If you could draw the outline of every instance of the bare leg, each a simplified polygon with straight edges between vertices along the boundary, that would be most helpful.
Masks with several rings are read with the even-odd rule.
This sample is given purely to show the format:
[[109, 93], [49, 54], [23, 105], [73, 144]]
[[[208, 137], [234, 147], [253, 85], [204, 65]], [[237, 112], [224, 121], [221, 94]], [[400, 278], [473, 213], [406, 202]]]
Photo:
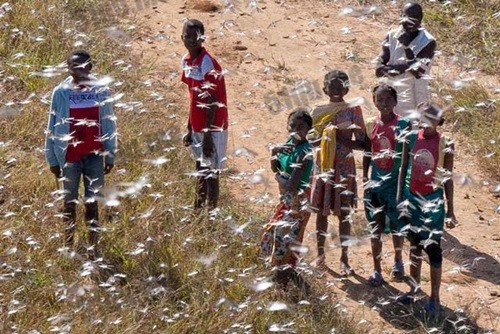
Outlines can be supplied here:
[[[341, 213], [339, 219], [339, 230], [340, 240], [342, 244], [346, 241], [348, 241], [351, 234], [351, 223], [350, 221], [348, 212], [345, 210], [341, 210]], [[342, 251], [341, 254], [341, 261], [345, 266], [349, 267], [348, 258], [348, 246], [341, 246]]]
[[397, 233], [397, 228], [396, 223], [395, 223], [391, 221], [390, 223], [393, 243], [395, 255], [394, 256], [394, 262], [402, 262], [402, 252], [404, 241], [404, 237], [400, 235], [396, 235], [393, 233]]
[[76, 204], [73, 202], [68, 202], [64, 204], [63, 215], [63, 220], [65, 224], [65, 247], [72, 247], [74, 244], [74, 235], [76, 224]]
[[374, 227], [373, 235], [371, 239], [371, 243], [372, 255], [374, 263], [374, 270], [380, 274], [382, 273], [381, 264], [381, 260], [382, 244], [381, 235], [384, 228], [384, 217], [382, 214], [378, 214], [374, 217], [374, 221], [371, 225], [371, 227]]
[[416, 247], [417, 246], [411, 246], [410, 251], [410, 259], [411, 263], [410, 268], [410, 275], [413, 281], [412, 283], [411, 281], [412, 286], [410, 291], [410, 295], [415, 293], [419, 290], [420, 286], [421, 271], [422, 257], [422, 251], [421, 249]]
[[405, 276], [404, 264], [402, 258], [402, 249], [404, 240], [402, 236], [394, 235], [393, 233], [392, 238], [394, 247], [394, 262], [391, 273], [391, 278], [395, 281], [403, 281]]
[[395, 235], [392, 236], [392, 237], [394, 248], [395, 253], [394, 257], [394, 261], [397, 262], [402, 261], [402, 250], [404, 241], [404, 237]]
[[430, 269], [431, 277], [431, 294], [430, 299], [436, 303], [438, 305], [440, 305], [440, 289], [442, 272], [442, 268], [435, 268], [431, 266], [431, 271]]
[[323, 215], [319, 213], [318, 212], [316, 221], [317, 241], [317, 248], [318, 256], [319, 258], [324, 257], [325, 251], [325, 243], [328, 226], [328, 222], [327, 218], [329, 217]]

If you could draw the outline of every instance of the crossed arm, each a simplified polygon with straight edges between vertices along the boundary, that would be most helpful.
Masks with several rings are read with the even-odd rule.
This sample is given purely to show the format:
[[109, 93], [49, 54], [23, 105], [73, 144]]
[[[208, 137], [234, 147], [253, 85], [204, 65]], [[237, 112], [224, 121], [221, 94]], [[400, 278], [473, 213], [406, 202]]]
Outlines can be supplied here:
[[406, 46], [404, 50], [405, 52], [406, 62], [398, 65], [388, 65], [390, 58], [390, 50], [388, 46], [389, 39], [387, 35], [383, 43], [382, 51], [378, 58], [376, 69], [376, 77], [390, 76], [388, 77], [399, 75], [408, 71], [413, 74], [416, 78], [420, 78], [425, 71], [421, 66], [415, 68], [415, 64], [423, 59], [432, 59], [434, 56], [436, 48], [436, 42], [432, 41], [416, 55], [413, 52], [408, 46], [409, 42], [400, 37], [402, 39], [401, 43]]

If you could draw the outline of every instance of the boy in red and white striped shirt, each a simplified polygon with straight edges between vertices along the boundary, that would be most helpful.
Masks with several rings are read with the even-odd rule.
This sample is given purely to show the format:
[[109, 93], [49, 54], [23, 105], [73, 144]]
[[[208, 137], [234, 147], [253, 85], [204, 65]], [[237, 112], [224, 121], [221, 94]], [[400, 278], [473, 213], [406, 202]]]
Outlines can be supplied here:
[[183, 70], [181, 80], [189, 87], [190, 106], [188, 123], [187, 127], [188, 131], [183, 139], [185, 146], [191, 146], [193, 153], [196, 158], [196, 169], [199, 173], [194, 208], [199, 209], [207, 204], [210, 210], [217, 207], [219, 195], [219, 175], [226, 159], [228, 119], [226, 88], [221, 66], [205, 49], [202, 45], [205, 31], [203, 23], [194, 19], [185, 21], [181, 38], [188, 52], [182, 59], [182, 66]]

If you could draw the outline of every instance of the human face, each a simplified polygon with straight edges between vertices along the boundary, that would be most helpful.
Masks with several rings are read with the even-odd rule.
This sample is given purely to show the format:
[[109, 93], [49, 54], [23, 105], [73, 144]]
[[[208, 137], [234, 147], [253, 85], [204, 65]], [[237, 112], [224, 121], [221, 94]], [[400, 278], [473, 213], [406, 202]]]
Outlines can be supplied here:
[[71, 59], [68, 63], [68, 70], [73, 79], [76, 83], [87, 80], [90, 74], [90, 70], [91, 66], [90, 62], [87, 61], [87, 62], [81, 59], [75, 58], [76, 59]]
[[374, 102], [377, 108], [380, 112], [382, 116], [387, 115], [393, 112], [395, 106], [396, 106], [397, 102], [392, 93], [387, 89], [377, 89], [374, 94]]
[[294, 139], [299, 141], [305, 139], [309, 130], [309, 126], [308, 125], [305, 121], [292, 116], [288, 120], [287, 129], [290, 135], [291, 135], [295, 138]]
[[401, 23], [403, 28], [406, 33], [411, 33], [415, 32], [420, 28], [422, 19], [421, 14], [418, 8], [414, 5], [408, 5], [403, 8], [402, 18], [401, 19]]
[[191, 53], [195, 53], [201, 49], [203, 40], [201, 32], [196, 28], [194, 27], [184, 27], [183, 32], [184, 33], [180, 36], [187, 50]]
[[330, 81], [325, 81], [325, 83], [324, 92], [331, 98], [341, 98], [346, 95], [349, 89], [348, 88], [348, 82], [338, 79], [334, 79]]
[[434, 108], [429, 108], [425, 110], [424, 109], [420, 117], [419, 123], [419, 127], [424, 129], [424, 135], [430, 135], [434, 134], [437, 130], [437, 126], [438, 127], [441, 120], [440, 110], [438, 110]]

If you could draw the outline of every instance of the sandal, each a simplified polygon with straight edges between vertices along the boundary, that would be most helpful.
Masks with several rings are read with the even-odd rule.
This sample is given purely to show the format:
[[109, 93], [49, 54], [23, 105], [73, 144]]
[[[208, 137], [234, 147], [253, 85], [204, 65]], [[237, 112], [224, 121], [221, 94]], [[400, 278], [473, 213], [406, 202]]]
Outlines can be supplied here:
[[436, 316], [439, 314], [440, 308], [440, 304], [437, 303], [433, 300], [429, 300], [425, 306], [424, 307], [424, 311], [427, 315], [432, 316]]
[[384, 282], [382, 276], [378, 271], [374, 271], [372, 275], [370, 276], [368, 280], [369, 284], [373, 287], [380, 287], [383, 283]]
[[391, 273], [391, 278], [396, 281], [403, 281], [405, 276], [404, 264], [403, 261], [398, 261], [393, 264], [393, 265]]
[[408, 293], [404, 293], [396, 298], [396, 301], [406, 305], [410, 304], [414, 302], [414, 296]]
[[352, 267], [348, 264], [344, 263], [346, 262], [341, 261], [341, 271], [343, 272], [345, 276], [350, 276], [354, 275], [354, 271]]

